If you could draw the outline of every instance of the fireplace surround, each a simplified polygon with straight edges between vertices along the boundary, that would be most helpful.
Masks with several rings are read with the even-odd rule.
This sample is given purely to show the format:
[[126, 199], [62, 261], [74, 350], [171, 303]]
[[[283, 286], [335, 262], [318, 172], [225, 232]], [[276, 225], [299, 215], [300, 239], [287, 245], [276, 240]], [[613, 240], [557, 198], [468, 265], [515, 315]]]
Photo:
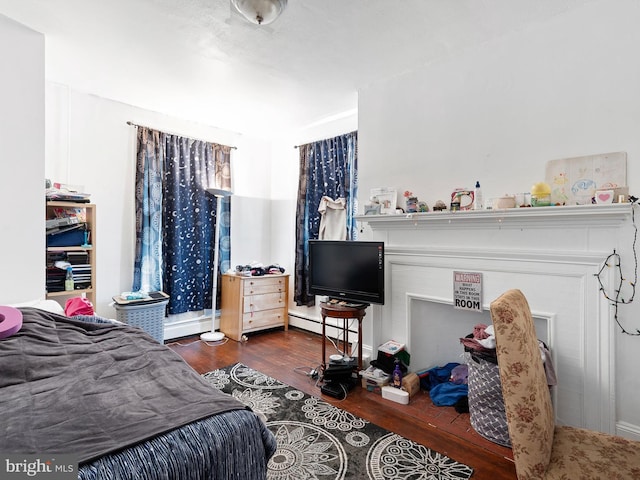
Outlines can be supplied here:
[[[361, 238], [385, 241], [386, 295], [385, 305], [370, 307], [370, 321], [365, 326], [365, 342], [376, 346], [391, 338], [408, 345], [412, 371], [461, 360], [462, 348], [459, 338], [469, 334], [477, 323], [490, 324], [489, 304], [507, 289], [521, 289], [529, 302], [536, 324], [537, 336], [549, 345], [558, 379], [553, 395], [557, 423], [615, 433], [615, 324], [611, 307], [600, 291], [597, 275], [606, 257], [631, 237], [622, 234], [629, 228], [632, 205], [614, 204], [457, 212], [436, 212], [401, 215], [369, 215], [356, 217], [362, 226]], [[482, 274], [482, 313], [453, 309], [453, 271], [478, 272]], [[606, 288], [616, 284], [616, 271], [612, 268], [605, 270], [602, 280]]]

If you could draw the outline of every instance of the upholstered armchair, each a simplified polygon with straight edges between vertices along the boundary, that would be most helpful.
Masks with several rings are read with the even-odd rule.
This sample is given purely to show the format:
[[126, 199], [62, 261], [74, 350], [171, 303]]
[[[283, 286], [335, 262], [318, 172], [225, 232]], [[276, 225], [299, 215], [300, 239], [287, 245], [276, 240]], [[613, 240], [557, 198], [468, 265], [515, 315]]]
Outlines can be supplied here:
[[509, 432], [518, 480], [549, 479], [575, 480], [606, 479], [640, 479], [640, 443], [604, 433], [565, 426], [556, 426], [551, 399], [529, 305], [524, 295], [518, 290], [509, 290], [491, 303], [490, 309], [495, 331], [498, 362]]

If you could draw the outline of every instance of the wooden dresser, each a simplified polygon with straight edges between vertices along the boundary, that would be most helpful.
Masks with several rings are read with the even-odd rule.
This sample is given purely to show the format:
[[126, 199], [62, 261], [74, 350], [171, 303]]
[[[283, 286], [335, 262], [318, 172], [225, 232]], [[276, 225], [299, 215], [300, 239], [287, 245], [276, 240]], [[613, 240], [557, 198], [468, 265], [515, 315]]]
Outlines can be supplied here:
[[252, 332], [282, 326], [288, 330], [288, 274], [276, 275], [271, 274], [262, 276], [245, 277], [233, 274], [223, 274], [221, 284], [221, 306], [220, 329], [227, 337], [237, 341], [241, 340], [243, 333]]

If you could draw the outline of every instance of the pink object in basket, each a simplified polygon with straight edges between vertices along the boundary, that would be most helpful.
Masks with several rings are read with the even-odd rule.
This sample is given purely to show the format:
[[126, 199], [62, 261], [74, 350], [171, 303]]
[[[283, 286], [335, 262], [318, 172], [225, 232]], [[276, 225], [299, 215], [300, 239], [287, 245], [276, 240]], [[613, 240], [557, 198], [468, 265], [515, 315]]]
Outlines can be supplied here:
[[14, 307], [6, 306], [0, 306], [0, 339], [9, 337], [17, 332], [21, 329], [23, 321], [22, 312]]

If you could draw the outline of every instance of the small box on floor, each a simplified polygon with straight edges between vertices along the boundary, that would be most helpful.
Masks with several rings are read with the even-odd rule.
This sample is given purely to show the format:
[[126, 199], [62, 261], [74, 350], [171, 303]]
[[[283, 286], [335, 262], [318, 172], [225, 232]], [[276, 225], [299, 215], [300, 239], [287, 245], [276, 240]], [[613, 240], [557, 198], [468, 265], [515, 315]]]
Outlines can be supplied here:
[[401, 389], [389, 386], [384, 386], [381, 390], [382, 396], [383, 398], [394, 401], [394, 402], [406, 405], [409, 403], [409, 393]]
[[406, 391], [409, 395], [411, 397], [420, 391], [420, 379], [416, 373], [411, 372], [405, 375], [402, 380], [402, 389]]

